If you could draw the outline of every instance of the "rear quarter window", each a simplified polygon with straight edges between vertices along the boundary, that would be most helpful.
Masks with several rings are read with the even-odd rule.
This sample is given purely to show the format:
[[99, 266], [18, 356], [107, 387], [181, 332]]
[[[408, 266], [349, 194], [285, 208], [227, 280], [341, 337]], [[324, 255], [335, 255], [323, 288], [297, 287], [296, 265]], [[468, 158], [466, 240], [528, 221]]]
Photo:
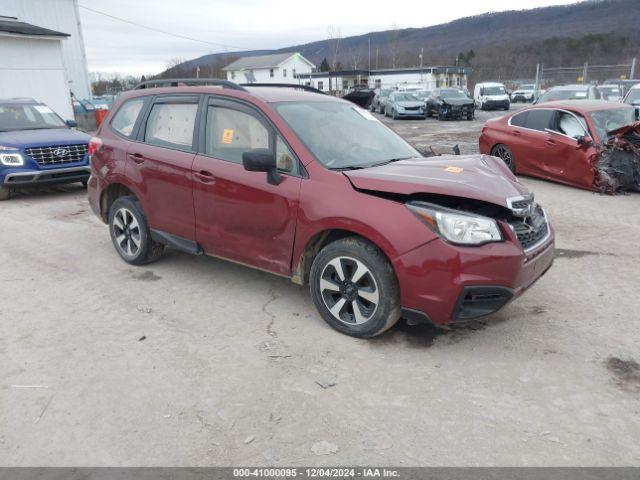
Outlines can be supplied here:
[[124, 136], [131, 137], [136, 122], [144, 103], [144, 98], [137, 98], [126, 101], [120, 108], [114, 117], [111, 123], [112, 129]]
[[526, 112], [519, 113], [511, 117], [510, 122], [511, 126], [524, 127], [526, 124], [526, 122], [528, 111], [524, 111]]

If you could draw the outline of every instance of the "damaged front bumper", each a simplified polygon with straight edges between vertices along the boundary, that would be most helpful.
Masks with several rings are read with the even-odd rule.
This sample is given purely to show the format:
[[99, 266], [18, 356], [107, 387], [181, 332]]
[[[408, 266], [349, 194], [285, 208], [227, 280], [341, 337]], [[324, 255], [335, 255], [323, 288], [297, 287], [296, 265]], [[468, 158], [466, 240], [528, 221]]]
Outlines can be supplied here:
[[610, 138], [599, 150], [595, 156], [594, 165], [595, 170], [594, 181], [594, 189], [600, 193], [613, 194], [622, 191], [633, 191], [640, 192], [640, 122], [635, 123], [609, 132]]

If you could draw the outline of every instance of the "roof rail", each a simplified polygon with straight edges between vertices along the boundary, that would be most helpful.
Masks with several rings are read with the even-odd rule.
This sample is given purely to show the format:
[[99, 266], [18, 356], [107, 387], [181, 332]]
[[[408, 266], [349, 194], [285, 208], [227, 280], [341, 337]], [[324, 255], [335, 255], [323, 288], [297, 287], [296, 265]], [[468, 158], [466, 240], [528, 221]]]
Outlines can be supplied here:
[[219, 86], [223, 88], [246, 91], [243, 87], [233, 82], [221, 79], [205, 78], [164, 78], [162, 79], [154, 79], [141, 82], [134, 87], [134, 90], [150, 88], [165, 87], [174, 87], [186, 85], [204, 85]]
[[275, 83], [246, 83], [242, 84], [239, 84], [243, 87], [268, 87], [285, 88], [289, 88], [298, 89], [314, 93], [325, 94], [326, 93], [316, 88], [306, 85], [297, 84]]

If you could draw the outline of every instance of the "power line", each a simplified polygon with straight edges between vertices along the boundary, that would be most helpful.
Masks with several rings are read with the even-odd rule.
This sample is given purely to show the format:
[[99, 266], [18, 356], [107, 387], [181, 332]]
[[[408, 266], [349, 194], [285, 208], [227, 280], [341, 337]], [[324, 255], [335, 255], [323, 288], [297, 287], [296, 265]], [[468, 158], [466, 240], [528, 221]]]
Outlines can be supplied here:
[[163, 30], [145, 25], [119, 17], [79, 4], [78, 5], [79, 7], [97, 14], [102, 15], [115, 20], [152, 31], [179, 38], [218, 47], [242, 50], [247, 50], [247, 48], [211, 42]]

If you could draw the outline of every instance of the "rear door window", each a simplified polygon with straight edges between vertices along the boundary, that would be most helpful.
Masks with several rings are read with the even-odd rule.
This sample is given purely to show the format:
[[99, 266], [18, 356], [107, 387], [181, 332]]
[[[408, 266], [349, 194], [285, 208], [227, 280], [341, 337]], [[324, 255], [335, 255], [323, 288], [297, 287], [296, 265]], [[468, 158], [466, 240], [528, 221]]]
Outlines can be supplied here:
[[528, 113], [525, 124], [525, 127], [534, 130], [540, 131], [544, 131], [551, 126], [551, 121], [553, 117], [554, 111], [549, 109], [535, 109], [527, 111]]
[[136, 121], [144, 104], [145, 98], [136, 98], [127, 101], [122, 105], [114, 117], [111, 123], [111, 127], [120, 134], [126, 137], [131, 137], [133, 132]]
[[173, 149], [189, 151], [193, 150], [194, 136], [194, 129], [198, 108], [197, 97], [181, 99], [158, 99], [151, 108], [146, 124], [144, 138], [145, 143]]

